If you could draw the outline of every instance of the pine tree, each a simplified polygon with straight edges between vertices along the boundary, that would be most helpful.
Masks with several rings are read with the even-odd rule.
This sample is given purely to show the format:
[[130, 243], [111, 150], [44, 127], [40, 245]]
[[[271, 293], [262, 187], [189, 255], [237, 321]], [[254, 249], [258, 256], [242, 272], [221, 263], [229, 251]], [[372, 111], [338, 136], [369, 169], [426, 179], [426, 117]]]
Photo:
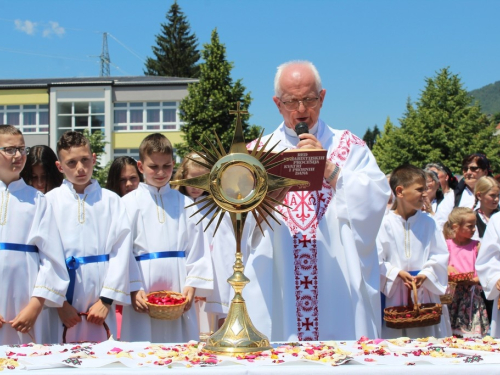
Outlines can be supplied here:
[[[453, 172], [460, 172], [462, 158], [476, 152], [484, 152], [492, 162], [493, 168], [497, 170], [500, 166], [500, 137], [495, 134], [495, 125], [486, 115], [482, 114], [479, 104], [475, 103], [464, 88], [458, 75], [453, 75], [447, 67], [438, 72], [435, 78], [426, 78], [426, 88], [422, 91], [420, 99], [414, 105], [408, 100], [406, 111], [400, 122], [401, 126], [397, 131], [391, 131], [388, 136], [385, 131], [380, 140], [374, 149], [374, 153], [381, 164], [395, 166], [405, 163], [411, 163], [417, 166], [422, 166], [430, 162], [440, 161], [449, 167]], [[385, 153], [395, 158], [394, 162], [389, 162]], [[384, 140], [390, 135], [391, 140]]]
[[400, 155], [399, 151], [395, 145], [395, 140], [400, 129], [394, 126], [389, 117], [388, 116], [382, 132], [377, 138], [372, 151], [381, 170], [385, 173], [389, 173], [400, 164]]
[[370, 150], [371, 149], [372, 149], [377, 140], [377, 137], [380, 136], [380, 131], [377, 125], [375, 125], [373, 131], [369, 127], [366, 131], [363, 137], [363, 141], [366, 143]]
[[145, 75], [193, 78], [199, 77], [199, 65], [196, 64], [201, 56], [197, 48], [197, 39], [194, 33], [190, 34], [190, 26], [184, 14], [181, 10], [177, 2], [173, 3], [166, 17], [168, 22], [161, 25], [162, 29], [160, 34], [156, 35], [156, 40], [157, 46], [151, 47], [156, 58], [147, 58], [145, 71]]
[[371, 150], [373, 146], [373, 133], [371, 129], [372, 128], [368, 128], [365, 133], [362, 139]]
[[[188, 94], [182, 101], [180, 105], [181, 120], [186, 123], [181, 126], [185, 143], [175, 145], [178, 154], [182, 157], [192, 149], [203, 151], [195, 141], [199, 141], [205, 145], [205, 139], [201, 136], [206, 136], [215, 143], [214, 131], [228, 152], [233, 138], [235, 127], [235, 115], [229, 114], [229, 110], [236, 110], [237, 102], [241, 102], [240, 109], [248, 111], [252, 99], [249, 93], [244, 94], [246, 89], [242, 84], [241, 79], [234, 82], [230, 76], [233, 64], [226, 60], [226, 50], [224, 45], [220, 43], [218, 34], [215, 28], [211, 36], [211, 43], [203, 45], [202, 56], [204, 62], [200, 64], [200, 73], [199, 82], [190, 84], [188, 88]], [[243, 130], [246, 140], [250, 141], [258, 137], [260, 131], [260, 127], [248, 124], [249, 114], [241, 115]]]

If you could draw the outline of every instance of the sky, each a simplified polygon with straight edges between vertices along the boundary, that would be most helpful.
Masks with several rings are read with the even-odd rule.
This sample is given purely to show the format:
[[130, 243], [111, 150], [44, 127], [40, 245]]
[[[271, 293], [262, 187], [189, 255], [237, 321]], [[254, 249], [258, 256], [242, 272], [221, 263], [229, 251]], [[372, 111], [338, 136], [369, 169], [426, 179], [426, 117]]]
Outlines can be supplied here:
[[[221, 42], [226, 46], [227, 60], [233, 63], [232, 79], [240, 79], [253, 98], [250, 108], [250, 123], [264, 127], [267, 135], [283, 120], [272, 100], [274, 76], [278, 65], [289, 60], [309, 60], [317, 66], [327, 93], [320, 117], [335, 129], [348, 129], [362, 137], [367, 129], [377, 125], [382, 130], [387, 118], [397, 125], [405, 112], [407, 100], [417, 101], [425, 85], [425, 79], [434, 77], [441, 68], [449, 67], [453, 74], [458, 74], [466, 90], [473, 90], [500, 80], [500, 27], [498, 23], [500, 0], [270, 0], [177, 0], [201, 46], [210, 42], [211, 31], [217, 28]], [[151, 49], [173, 0], [0, 0], [0, 79], [29, 78], [90, 77], [99, 75], [103, 33], [107, 31], [112, 76], [143, 75], [144, 59], [153, 56]]]

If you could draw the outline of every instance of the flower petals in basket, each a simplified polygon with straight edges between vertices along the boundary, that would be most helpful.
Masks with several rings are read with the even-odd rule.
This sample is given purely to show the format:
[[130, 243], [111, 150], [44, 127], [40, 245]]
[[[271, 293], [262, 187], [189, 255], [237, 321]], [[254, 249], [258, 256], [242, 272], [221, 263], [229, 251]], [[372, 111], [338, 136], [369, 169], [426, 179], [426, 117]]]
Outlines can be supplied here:
[[448, 281], [457, 283], [470, 282], [473, 280], [474, 276], [474, 272], [468, 272], [466, 273], [449, 274], [448, 277]]
[[152, 318], [164, 320], [175, 320], [182, 316], [187, 300], [181, 293], [170, 291], [158, 291], [156, 292], [152, 292], [148, 294], [146, 303], [148, 307], [150, 317]]
[[442, 308], [442, 304], [431, 303], [419, 304], [415, 280], [412, 284], [415, 303], [413, 304], [411, 300], [411, 293], [408, 293], [408, 306], [401, 306], [389, 307], [384, 309], [384, 320], [388, 328], [401, 329], [407, 328], [424, 327], [439, 324], [441, 320]]

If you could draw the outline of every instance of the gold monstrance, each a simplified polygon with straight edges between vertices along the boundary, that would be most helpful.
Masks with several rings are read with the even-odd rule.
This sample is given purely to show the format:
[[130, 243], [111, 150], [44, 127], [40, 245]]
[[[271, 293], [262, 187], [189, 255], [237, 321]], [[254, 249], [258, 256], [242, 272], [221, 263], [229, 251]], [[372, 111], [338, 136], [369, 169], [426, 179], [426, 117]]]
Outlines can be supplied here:
[[205, 350], [220, 353], [247, 353], [267, 350], [271, 348], [268, 338], [257, 330], [251, 322], [242, 293], [243, 288], [251, 281], [245, 276], [241, 250], [241, 239], [246, 216], [251, 212], [260, 230], [262, 229], [258, 215], [270, 226], [267, 216], [279, 223], [273, 215], [274, 211], [281, 214], [274, 206], [284, 204], [267, 195], [272, 191], [291, 186], [309, 184], [305, 181], [284, 178], [269, 173], [266, 171], [281, 164], [286, 160], [273, 162], [284, 150], [276, 154], [270, 155], [277, 143], [267, 151], [265, 151], [271, 137], [259, 151], [258, 146], [262, 137], [263, 131], [250, 154], [246, 147], [240, 115], [249, 113], [240, 109], [240, 102], [237, 102], [237, 111], [229, 111], [237, 116], [234, 138], [228, 154], [226, 153], [216, 133], [217, 148], [207, 137], [210, 149], [198, 142], [204, 153], [195, 152], [203, 159], [196, 158], [191, 160], [209, 169], [210, 172], [194, 178], [172, 181], [171, 185], [189, 186], [198, 188], [207, 192], [208, 196], [188, 207], [205, 203], [194, 215], [207, 208], [206, 213], [198, 223], [214, 211], [207, 227], [219, 216], [214, 236], [226, 212], [230, 215], [236, 238], [236, 260], [233, 267], [234, 273], [228, 280], [235, 292], [227, 317], [223, 326], [208, 338]]

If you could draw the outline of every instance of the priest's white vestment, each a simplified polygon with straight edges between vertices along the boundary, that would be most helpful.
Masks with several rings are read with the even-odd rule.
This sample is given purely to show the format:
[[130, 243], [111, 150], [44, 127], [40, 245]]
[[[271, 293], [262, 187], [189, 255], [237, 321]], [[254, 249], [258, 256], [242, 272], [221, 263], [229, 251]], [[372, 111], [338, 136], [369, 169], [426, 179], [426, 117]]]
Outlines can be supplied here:
[[[0, 315], [8, 322], [16, 317], [22, 309], [26, 307], [32, 296], [45, 298], [45, 306], [52, 307], [59, 307], [63, 304], [69, 280], [64, 261], [64, 256], [61, 242], [57, 228], [53, 223], [54, 218], [52, 209], [44, 195], [32, 187], [25, 184], [24, 179], [12, 182], [7, 186], [0, 181], [1, 198], [0, 217], [0, 241], [2, 245], [0, 252], [0, 281], [3, 289], [0, 295]], [[0, 345], [29, 343], [34, 340], [41, 343], [48, 340], [47, 331], [46, 312], [42, 311], [30, 333], [34, 337], [15, 331], [9, 323], [5, 323], [0, 329]], [[39, 252], [23, 251], [24, 245], [28, 245], [27, 250], [37, 248]], [[8, 244], [21, 245], [13, 247]]]
[[[248, 247], [248, 257], [245, 273], [251, 281], [243, 292], [252, 321], [256, 327], [273, 341], [295, 340], [355, 339], [362, 336], [377, 337], [380, 330], [380, 306], [378, 262], [375, 240], [386, 206], [390, 192], [386, 177], [379, 169], [373, 156], [363, 141], [348, 131], [335, 130], [327, 126], [321, 119], [310, 131], [327, 151], [327, 159], [342, 168], [337, 183], [335, 191], [324, 179], [322, 190], [289, 192], [284, 201], [291, 209], [280, 206], [284, 217], [278, 217], [282, 225], [273, 224], [274, 232], [266, 226], [264, 238], [258, 236], [259, 228], [255, 229]], [[295, 148], [299, 140], [294, 131], [287, 128], [283, 122], [272, 134], [271, 146], [281, 141], [275, 150]], [[260, 143], [261, 147], [269, 136], [265, 136]], [[248, 145], [249, 150], [254, 147], [255, 141]]]
[[[76, 193], [71, 182], [64, 180], [61, 186], [47, 193], [47, 198], [53, 207], [55, 220], [51, 225], [57, 225], [61, 236], [66, 259], [70, 257], [109, 256], [109, 261], [105, 261], [79, 265], [75, 272], [76, 279], [73, 294], [72, 306], [80, 312], [87, 312], [91, 306], [97, 302], [101, 296], [111, 299], [115, 302], [125, 305], [130, 304], [129, 280], [129, 260], [132, 246], [129, 222], [126, 215], [125, 208], [118, 195], [106, 189], [101, 188], [96, 180], [91, 180], [91, 184], [86, 187], [83, 194]], [[102, 341], [106, 339], [106, 333], [103, 327], [86, 321], [83, 317], [82, 322], [69, 329], [66, 336], [67, 342], [86, 341]], [[61, 343], [63, 327], [56, 310], [52, 309], [52, 329], [56, 336], [53, 340]], [[116, 338], [116, 323], [115, 304], [113, 303], [105, 321]]]
[[497, 283], [500, 279], [500, 214], [496, 213], [491, 217], [483, 237], [476, 261], [476, 270], [487, 299], [494, 301], [493, 305], [492, 314], [491, 331], [490, 335], [493, 337], [500, 337], [500, 311], [497, 307], [500, 292], [497, 287]]
[[[406, 220], [392, 211], [384, 217], [377, 239], [377, 245], [379, 257], [381, 277], [381, 290], [385, 297], [385, 307], [408, 305], [408, 296], [409, 290], [398, 275], [401, 270], [418, 274], [424, 274], [427, 278], [418, 290], [418, 303], [440, 303], [440, 295], [444, 294], [447, 288], [448, 276], [447, 271], [449, 254], [444, 237], [433, 218], [420, 211]], [[416, 328], [402, 329], [387, 328], [384, 321], [382, 328], [382, 338], [388, 338], [407, 337], [416, 338], [432, 336], [438, 338], [446, 337], [452, 334], [447, 306], [443, 304], [441, 322], [437, 325]]]
[[[196, 211], [196, 207], [184, 208], [192, 203], [192, 200], [173, 189], [168, 184], [159, 189], [141, 182], [138, 188], [122, 198], [131, 223], [133, 240], [133, 257], [155, 253], [169, 252], [169, 254], [178, 253], [176, 256], [138, 261], [132, 257], [130, 264], [130, 291], [144, 290], [146, 293], [164, 290], [182, 292], [185, 286], [196, 287], [196, 295], [205, 296], [213, 289], [213, 274], [208, 243], [203, 235], [202, 226], [195, 223], [201, 218], [197, 215], [190, 217]], [[123, 308], [121, 339], [125, 341], [176, 342], [185, 342], [199, 339], [198, 324], [193, 302], [191, 309], [176, 320], [160, 320], [150, 318], [148, 314], [136, 312], [131, 306]]]

